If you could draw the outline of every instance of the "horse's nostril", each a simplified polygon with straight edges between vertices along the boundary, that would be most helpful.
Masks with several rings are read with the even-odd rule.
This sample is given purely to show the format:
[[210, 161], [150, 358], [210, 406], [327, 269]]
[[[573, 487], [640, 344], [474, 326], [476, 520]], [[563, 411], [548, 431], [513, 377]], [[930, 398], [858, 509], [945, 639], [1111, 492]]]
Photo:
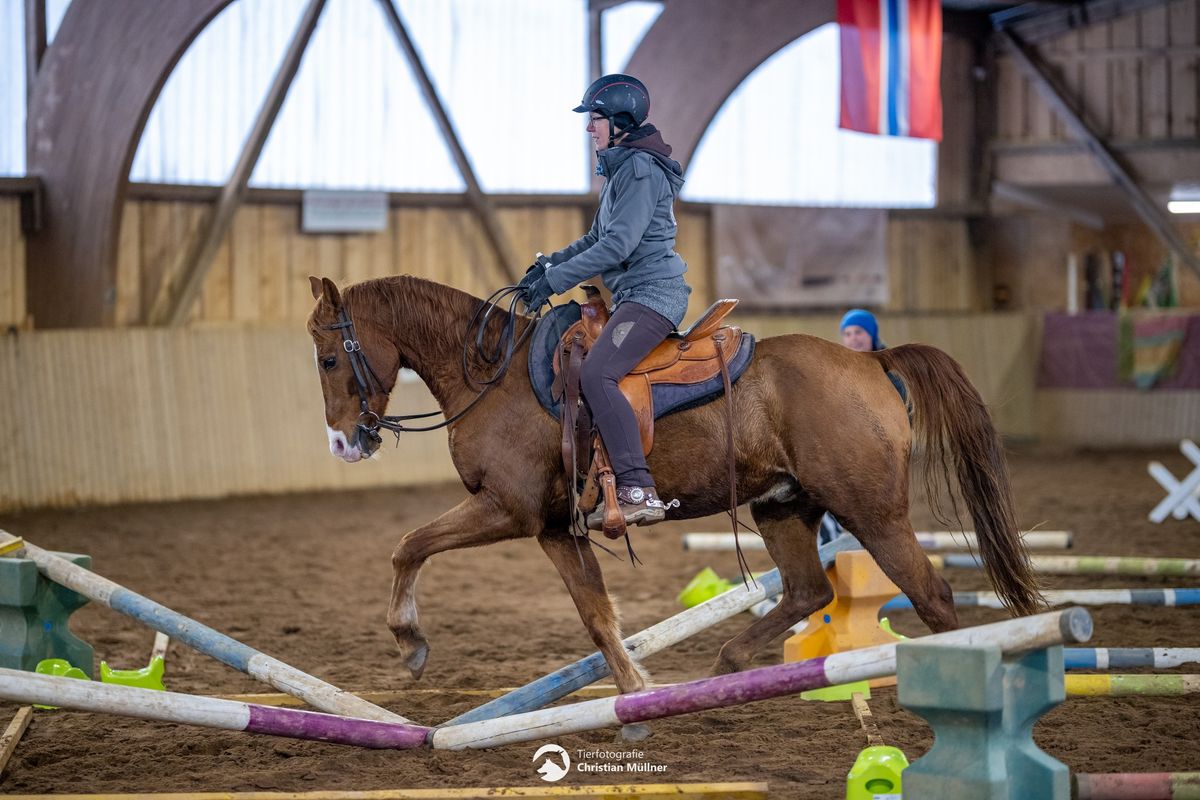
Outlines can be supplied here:
[[345, 451], [346, 447], [344, 442], [339, 439], [334, 441], [333, 444], [334, 453], [337, 455], [342, 455]]

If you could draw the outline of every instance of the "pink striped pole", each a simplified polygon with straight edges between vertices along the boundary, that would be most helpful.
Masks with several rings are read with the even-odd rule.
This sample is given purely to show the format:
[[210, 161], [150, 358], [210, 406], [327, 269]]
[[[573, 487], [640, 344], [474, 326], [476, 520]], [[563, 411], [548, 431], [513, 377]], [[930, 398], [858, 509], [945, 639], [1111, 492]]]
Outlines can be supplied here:
[[[434, 729], [429, 742], [436, 749], [464, 749], [487, 748], [748, 703], [830, 686], [892, 675], [896, 669], [896, 644], [889, 644], [662, 687], [611, 697]], [[1086, 610], [1077, 607], [922, 637], [921, 642], [964, 645], [995, 644], [1006, 652], [1021, 652], [1069, 642], [1087, 641], [1092, 632], [1092, 619]]]
[[1200, 772], [1163, 773], [1123, 773], [1101, 774], [1078, 773], [1072, 775], [1072, 798], [1079, 800], [1195, 800], [1200, 797]]
[[236, 701], [72, 679], [0, 668], [0, 699], [26, 704], [40, 704], [168, 722], [381, 749], [412, 749], [424, 747], [429, 729], [418, 725], [375, 721], [300, 710], [257, 705]]

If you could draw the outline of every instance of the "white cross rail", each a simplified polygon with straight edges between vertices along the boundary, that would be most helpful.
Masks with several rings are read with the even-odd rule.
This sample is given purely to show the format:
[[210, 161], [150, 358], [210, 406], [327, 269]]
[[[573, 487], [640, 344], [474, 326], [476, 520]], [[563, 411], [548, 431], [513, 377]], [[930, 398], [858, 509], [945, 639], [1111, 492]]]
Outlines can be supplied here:
[[1200, 447], [1187, 438], [1180, 442], [1181, 451], [1194, 465], [1193, 470], [1181, 480], [1176, 480], [1173, 474], [1160, 462], [1154, 461], [1147, 466], [1150, 474], [1167, 492], [1167, 496], [1147, 515], [1153, 523], [1162, 523], [1169, 515], [1178, 520], [1182, 520], [1190, 516], [1200, 523]]

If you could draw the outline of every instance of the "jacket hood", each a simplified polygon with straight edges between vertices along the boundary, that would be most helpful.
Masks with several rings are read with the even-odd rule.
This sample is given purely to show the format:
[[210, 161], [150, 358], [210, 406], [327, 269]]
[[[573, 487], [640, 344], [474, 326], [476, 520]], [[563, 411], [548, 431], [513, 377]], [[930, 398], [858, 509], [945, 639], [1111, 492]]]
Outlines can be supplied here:
[[677, 194], [684, 182], [682, 168], [678, 162], [670, 158], [672, 147], [664, 141], [660, 131], [650, 124], [646, 124], [628, 134], [620, 145], [601, 151], [598, 155], [598, 161], [601, 166], [600, 175], [612, 176], [622, 164], [637, 151], [642, 151], [652, 156], [662, 169]]

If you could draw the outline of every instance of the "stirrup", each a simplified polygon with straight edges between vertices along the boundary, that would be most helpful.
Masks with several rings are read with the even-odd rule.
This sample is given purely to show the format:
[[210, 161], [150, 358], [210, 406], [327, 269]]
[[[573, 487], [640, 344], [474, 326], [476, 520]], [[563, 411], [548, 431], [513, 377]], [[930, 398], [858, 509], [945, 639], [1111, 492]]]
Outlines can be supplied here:
[[[620, 487], [617, 491], [619, 506], [626, 525], [648, 526], [663, 521], [669, 509], [679, 507], [680, 502], [676, 499], [666, 503], [659, 499], [655, 490], [638, 487]], [[602, 530], [605, 508], [605, 504], [602, 502], [587, 518], [586, 523], [589, 530]]]

